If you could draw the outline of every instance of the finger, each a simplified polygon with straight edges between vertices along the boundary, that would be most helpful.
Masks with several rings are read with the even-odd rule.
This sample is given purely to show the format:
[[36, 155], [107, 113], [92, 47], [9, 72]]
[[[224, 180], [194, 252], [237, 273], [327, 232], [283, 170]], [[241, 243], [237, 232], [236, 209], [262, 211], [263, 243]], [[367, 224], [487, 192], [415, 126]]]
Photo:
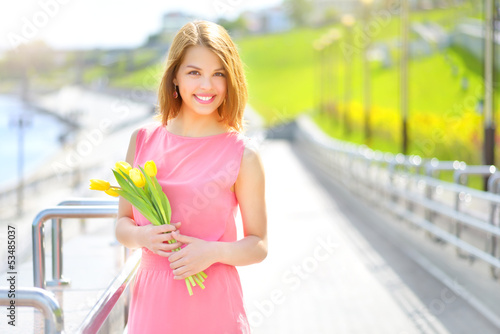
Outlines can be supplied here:
[[167, 243], [163, 243], [163, 245], [158, 249], [164, 250], [162, 251], [174, 252], [174, 250], [182, 246], [182, 243], [178, 242], [174, 243], [171, 243], [173, 244]]
[[176, 222], [178, 223], [174, 223], [171, 225], [175, 226], [176, 229], [179, 229], [181, 225], [181, 222]]
[[167, 243], [172, 241], [170, 240], [174, 240], [173, 235], [172, 237], [171, 233], [163, 233], [156, 235], [152, 240], [156, 243]]
[[[173, 261], [175, 262], [170, 262], [170, 265], [169, 265], [172, 270], [175, 270], [184, 266], [186, 265], [183, 262], [181, 258], [181, 260]], [[170, 261], [170, 258], [173, 256], [170, 256], [169, 259]]]
[[177, 261], [178, 261], [184, 257], [185, 255], [184, 248], [180, 249], [182, 250], [176, 251], [172, 251], [171, 256], [170, 254], [169, 260], [171, 263]]
[[182, 235], [179, 232], [175, 231], [173, 232], [172, 233], [172, 237], [176, 240], [185, 244], [190, 243], [194, 241], [194, 238], [188, 236]]
[[188, 268], [186, 266], [182, 266], [178, 268], [173, 270], [174, 279], [183, 279], [186, 277], [190, 276]]
[[191, 270], [187, 270], [186, 267], [181, 267], [183, 268], [176, 269], [179, 271], [173, 271], [174, 277], [172, 277], [176, 280], [182, 280], [190, 276], [192, 276], [196, 274]]
[[173, 237], [172, 233], [164, 233], [160, 235], [159, 234], [159, 239], [157, 239], [161, 242], [171, 242], [171, 240], [175, 240], [174, 235]]
[[174, 225], [168, 224], [164, 224], [157, 227], [159, 227], [159, 232], [162, 233], [171, 232], [176, 230], [176, 226]]
[[157, 250], [156, 254], [163, 257], [167, 257], [167, 258], [169, 257], [171, 253], [170, 251], [158, 250]]

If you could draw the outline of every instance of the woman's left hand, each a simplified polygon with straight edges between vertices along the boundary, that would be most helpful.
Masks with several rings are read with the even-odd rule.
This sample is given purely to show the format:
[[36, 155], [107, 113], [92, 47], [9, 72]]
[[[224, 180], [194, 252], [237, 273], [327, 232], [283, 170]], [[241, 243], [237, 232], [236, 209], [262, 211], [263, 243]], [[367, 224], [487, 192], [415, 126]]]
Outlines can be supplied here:
[[179, 251], [172, 252], [169, 257], [170, 267], [173, 269], [174, 279], [183, 279], [196, 274], [204, 270], [215, 262], [214, 249], [214, 243], [200, 239], [183, 235], [177, 232], [172, 232], [172, 237], [178, 242], [185, 244], [186, 246]]

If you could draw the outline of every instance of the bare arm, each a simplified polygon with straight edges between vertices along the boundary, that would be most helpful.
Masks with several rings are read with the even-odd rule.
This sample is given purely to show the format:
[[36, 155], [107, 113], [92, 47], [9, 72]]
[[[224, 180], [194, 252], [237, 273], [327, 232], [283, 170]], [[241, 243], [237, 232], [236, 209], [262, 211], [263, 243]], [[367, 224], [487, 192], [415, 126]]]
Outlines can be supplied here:
[[260, 262], [266, 258], [267, 254], [267, 218], [265, 198], [265, 179], [263, 166], [260, 158], [257, 152], [247, 148], [244, 153], [238, 177], [235, 186], [236, 195], [239, 203], [243, 225], [244, 238], [235, 242], [220, 242], [217, 246], [217, 262], [238, 266], [251, 264]]
[[243, 224], [244, 238], [234, 242], [210, 242], [182, 235], [177, 232], [172, 233], [175, 239], [188, 245], [180, 251], [172, 253], [169, 257], [174, 274], [174, 279], [182, 279], [199, 272], [216, 262], [237, 266], [249, 265], [264, 260], [267, 255], [267, 217], [265, 199], [265, 180], [263, 166], [259, 155], [253, 150], [246, 148], [242, 160], [238, 177], [235, 184], [235, 191], [240, 207]]
[[[115, 230], [115, 234], [118, 241], [125, 246], [132, 249], [145, 247], [153, 252], [163, 256], [168, 256], [170, 251], [175, 248], [180, 247], [181, 243], [168, 244], [164, 243], [172, 238], [170, 233], [166, 234], [164, 232], [173, 231], [180, 227], [180, 224], [154, 226], [150, 224], [143, 226], [138, 226], [132, 218], [133, 216], [132, 205], [126, 200], [120, 197], [119, 202], [118, 216]], [[126, 160], [130, 165], [133, 165], [136, 147], [136, 140], [138, 131], [136, 130], [132, 135], [127, 153]]]

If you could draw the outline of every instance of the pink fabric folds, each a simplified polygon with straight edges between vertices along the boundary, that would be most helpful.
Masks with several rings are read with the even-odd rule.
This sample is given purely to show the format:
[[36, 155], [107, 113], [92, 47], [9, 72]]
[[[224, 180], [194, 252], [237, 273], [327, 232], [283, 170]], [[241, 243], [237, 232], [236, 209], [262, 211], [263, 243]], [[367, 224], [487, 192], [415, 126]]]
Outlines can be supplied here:
[[[172, 212], [172, 222], [182, 222], [181, 233], [190, 236], [211, 241], [236, 241], [235, 219], [238, 207], [238, 203], [235, 194], [231, 189], [237, 178], [245, 145], [245, 136], [234, 132], [204, 137], [185, 137], [170, 133], [162, 125], [155, 123], [140, 129], [137, 137], [134, 167], [143, 166], [146, 161], [154, 159], [158, 170], [157, 179], [170, 201]], [[219, 263], [214, 264], [204, 271], [208, 276], [203, 290], [197, 286], [193, 289], [194, 295], [189, 297], [184, 280], [174, 280], [168, 260], [143, 248], [140, 267], [134, 283], [128, 321], [128, 333], [133, 334], [176, 333], [218, 333], [249, 333], [250, 331], [243, 304], [242, 291], [239, 276], [235, 267]], [[134, 208], [134, 219], [138, 225], [151, 224]]]

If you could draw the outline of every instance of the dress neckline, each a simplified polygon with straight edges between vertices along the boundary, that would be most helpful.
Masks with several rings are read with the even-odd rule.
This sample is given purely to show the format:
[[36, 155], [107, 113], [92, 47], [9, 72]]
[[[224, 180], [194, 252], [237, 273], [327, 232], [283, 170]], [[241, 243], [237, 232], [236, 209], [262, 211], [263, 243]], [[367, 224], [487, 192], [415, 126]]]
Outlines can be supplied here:
[[208, 139], [215, 138], [221, 136], [223, 136], [234, 133], [234, 131], [230, 131], [218, 134], [206, 136], [194, 137], [184, 136], [175, 134], [171, 132], [164, 126], [163, 127], [167, 134], [176, 137], [186, 139], [195, 139], [193, 140], [200, 139]]

